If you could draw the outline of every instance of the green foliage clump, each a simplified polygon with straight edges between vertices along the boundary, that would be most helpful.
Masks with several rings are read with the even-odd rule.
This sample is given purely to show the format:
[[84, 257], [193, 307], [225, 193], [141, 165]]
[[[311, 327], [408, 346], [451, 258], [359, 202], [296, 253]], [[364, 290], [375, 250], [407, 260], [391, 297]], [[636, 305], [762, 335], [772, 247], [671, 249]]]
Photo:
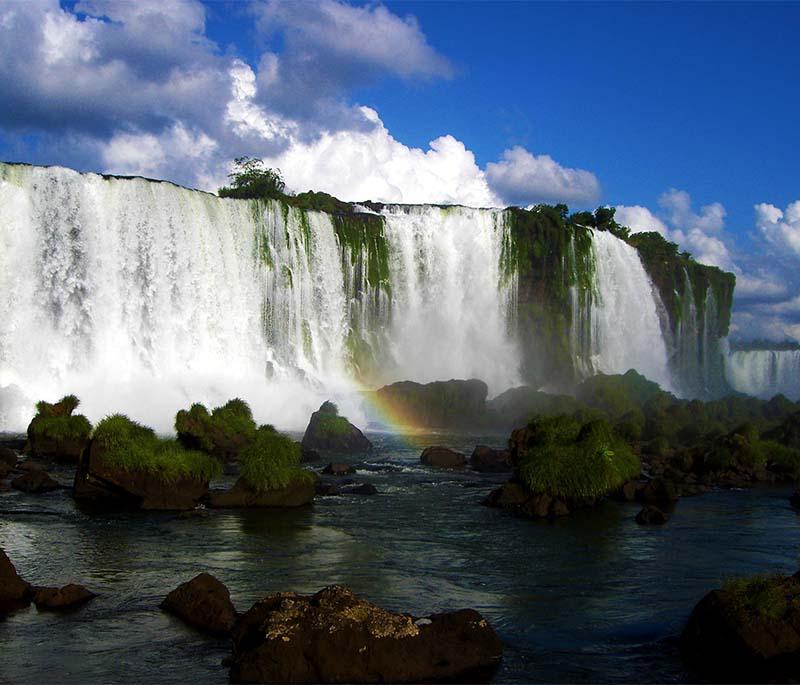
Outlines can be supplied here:
[[312, 479], [313, 475], [299, 467], [301, 452], [299, 446], [289, 437], [278, 432], [272, 426], [264, 425], [257, 430], [252, 442], [240, 452], [240, 468], [241, 476], [248, 485], [259, 492], [283, 488], [300, 479]]
[[249, 199], [280, 199], [284, 197], [285, 184], [279, 169], [267, 168], [261, 159], [246, 157], [237, 157], [234, 162], [234, 171], [229, 174], [232, 184], [218, 189], [218, 196], [224, 198]]
[[794, 598], [800, 591], [798, 584], [792, 577], [788, 579], [780, 575], [759, 575], [740, 578], [730, 579], [723, 583], [722, 591], [730, 594], [736, 606], [764, 618], [779, 620], [785, 616]]
[[203, 404], [194, 403], [189, 410], [181, 410], [176, 414], [175, 425], [179, 441], [188, 448], [201, 450], [221, 458], [235, 458], [241, 448], [255, 438], [256, 426], [249, 405], [243, 400], [235, 398], [209, 412]]
[[337, 405], [329, 401], [325, 401], [317, 413], [317, 417], [315, 425], [315, 436], [318, 438], [334, 438], [349, 435], [351, 431], [349, 422], [347, 418], [339, 415]]
[[577, 398], [589, 406], [600, 410], [613, 419], [622, 417], [638, 411], [649, 402], [660, 395], [667, 395], [664, 400], [668, 401], [674, 398], [661, 390], [658, 384], [649, 380], [632, 369], [621, 375], [611, 375], [599, 374], [586, 379], [578, 388], [576, 393]]
[[121, 414], [116, 414], [103, 419], [96, 427], [93, 436], [93, 449], [96, 444], [98, 458], [108, 466], [132, 472], [143, 471], [156, 475], [162, 482], [171, 483], [183, 478], [194, 478], [205, 482], [222, 474], [222, 467], [219, 461], [201, 452], [187, 449], [177, 441], [159, 438], [153, 430], [138, 423]]
[[51, 440], [59, 443], [68, 441], [83, 442], [88, 441], [92, 428], [91, 424], [85, 415], [73, 415], [74, 410], [79, 406], [79, 399], [74, 395], [67, 395], [54, 404], [43, 401], [36, 402], [37, 414], [32, 421], [28, 430], [29, 437], [33, 440]]
[[535, 420], [528, 425], [525, 443], [518, 454], [518, 477], [530, 491], [571, 499], [595, 499], [608, 494], [641, 473], [639, 459], [625, 442], [615, 435], [606, 421], [598, 420], [583, 424], [572, 417], [560, 416]]

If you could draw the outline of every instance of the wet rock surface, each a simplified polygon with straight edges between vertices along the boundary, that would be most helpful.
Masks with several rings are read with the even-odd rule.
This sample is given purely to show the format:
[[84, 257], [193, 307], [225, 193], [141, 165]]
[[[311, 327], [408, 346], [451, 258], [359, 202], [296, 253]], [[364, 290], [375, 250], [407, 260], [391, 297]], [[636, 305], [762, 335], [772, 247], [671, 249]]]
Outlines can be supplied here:
[[227, 587], [215, 577], [207, 573], [201, 573], [189, 581], [185, 582], [169, 593], [161, 604], [161, 608], [179, 617], [187, 623], [202, 631], [213, 635], [222, 636], [228, 635], [234, 626], [237, 618], [237, 613], [233, 604]]
[[492, 628], [476, 611], [470, 609], [420, 618], [389, 612], [355, 595], [346, 587], [330, 586], [312, 596], [283, 593], [270, 596], [257, 603], [241, 617], [232, 634], [234, 644], [230, 674], [231, 682], [299, 683], [352, 682], [391, 682], [478, 681], [490, 678], [502, 658], [502, 644]]
[[460, 468], [465, 466], [467, 462], [466, 455], [446, 447], [440, 446], [432, 446], [425, 449], [420, 456], [421, 463], [434, 468]]

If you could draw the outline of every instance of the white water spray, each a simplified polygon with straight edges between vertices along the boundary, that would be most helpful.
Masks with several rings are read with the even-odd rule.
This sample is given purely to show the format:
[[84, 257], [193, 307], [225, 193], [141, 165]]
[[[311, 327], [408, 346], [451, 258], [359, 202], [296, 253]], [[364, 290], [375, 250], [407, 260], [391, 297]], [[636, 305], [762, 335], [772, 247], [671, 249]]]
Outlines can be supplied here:
[[794, 402], [800, 399], [800, 350], [736, 350], [729, 353], [725, 360], [725, 370], [728, 381], [735, 390], [767, 399], [779, 394], [783, 394]]

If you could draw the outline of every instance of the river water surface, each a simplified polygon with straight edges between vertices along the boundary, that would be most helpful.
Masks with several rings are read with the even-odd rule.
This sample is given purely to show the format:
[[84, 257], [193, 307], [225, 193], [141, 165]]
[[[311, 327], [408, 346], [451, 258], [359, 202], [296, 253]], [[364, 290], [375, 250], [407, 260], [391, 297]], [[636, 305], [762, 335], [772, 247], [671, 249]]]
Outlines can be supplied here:
[[[68, 614], [38, 613], [33, 606], [0, 621], [0, 683], [226, 683], [228, 671], [220, 663], [230, 652], [229, 642], [204, 637], [157, 608], [167, 592], [204, 570], [226, 583], [240, 612], [268, 593], [291, 590], [310, 594], [329, 584], [343, 584], [385, 608], [421, 615], [466, 607], [476, 608], [492, 623], [505, 644], [505, 656], [494, 682], [681, 682], [698, 680], [681, 662], [675, 641], [695, 602], [727, 577], [760, 572], [795, 572], [800, 548], [800, 521], [788, 504], [789, 488], [761, 488], [749, 491], [714, 491], [700, 497], [682, 499], [666, 527], [640, 527], [633, 521], [639, 506], [614, 502], [552, 522], [523, 520], [479, 503], [504, 477], [429, 469], [418, 464], [421, 447], [439, 443], [470, 451], [477, 441], [500, 447], [505, 438], [421, 436], [409, 439], [387, 434], [369, 434], [377, 449], [369, 457], [348, 459], [358, 466], [355, 481], [374, 483], [380, 495], [317, 498], [313, 506], [295, 510], [209, 511], [207, 516], [186, 517], [170, 513], [90, 515], [77, 511], [67, 490], [36, 496], [13, 492], [0, 494], [0, 543], [24, 578], [37, 585], [82, 583], [100, 595], [82, 609]], [[69, 472], [53, 473], [68, 482]]]

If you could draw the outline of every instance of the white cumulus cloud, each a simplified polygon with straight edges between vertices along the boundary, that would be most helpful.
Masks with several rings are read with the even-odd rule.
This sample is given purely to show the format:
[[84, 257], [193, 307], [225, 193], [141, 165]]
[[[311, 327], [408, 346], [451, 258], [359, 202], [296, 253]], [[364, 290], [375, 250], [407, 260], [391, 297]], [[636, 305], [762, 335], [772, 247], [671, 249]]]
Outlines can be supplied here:
[[509, 203], [524, 205], [540, 202], [554, 202], [573, 203], [582, 205], [596, 201], [600, 194], [600, 185], [595, 175], [589, 171], [565, 167], [559, 164], [548, 155], [534, 155], [519, 145], [504, 151], [500, 161], [486, 164], [486, 177], [492, 189]]

